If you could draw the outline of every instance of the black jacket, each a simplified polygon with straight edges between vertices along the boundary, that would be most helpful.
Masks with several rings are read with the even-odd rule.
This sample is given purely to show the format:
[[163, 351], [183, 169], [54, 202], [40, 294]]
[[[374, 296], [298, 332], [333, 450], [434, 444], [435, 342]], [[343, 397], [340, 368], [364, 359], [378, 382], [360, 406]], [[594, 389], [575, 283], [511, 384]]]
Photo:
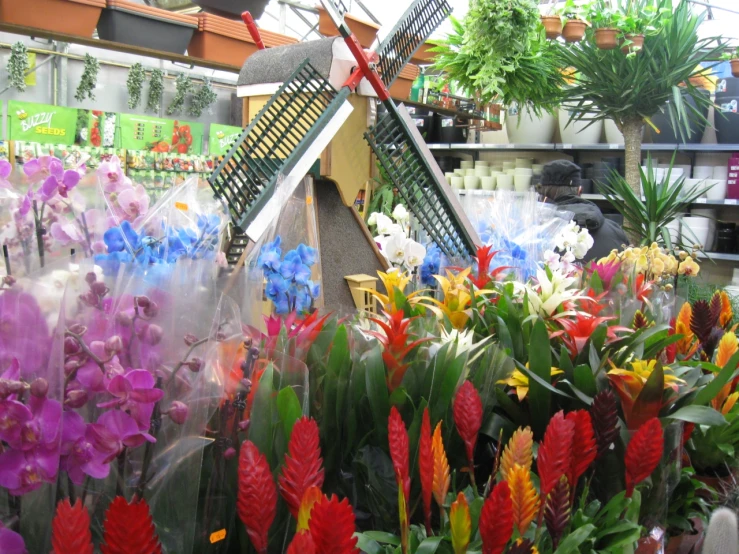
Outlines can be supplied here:
[[594, 241], [594, 245], [587, 253], [583, 261], [585, 263], [608, 256], [613, 249], [620, 250], [622, 245], [629, 243], [628, 239], [621, 226], [615, 222], [605, 218], [599, 207], [591, 202], [574, 195], [567, 195], [557, 198], [554, 202], [560, 210], [567, 211], [574, 213], [574, 220], [577, 225], [588, 230]]

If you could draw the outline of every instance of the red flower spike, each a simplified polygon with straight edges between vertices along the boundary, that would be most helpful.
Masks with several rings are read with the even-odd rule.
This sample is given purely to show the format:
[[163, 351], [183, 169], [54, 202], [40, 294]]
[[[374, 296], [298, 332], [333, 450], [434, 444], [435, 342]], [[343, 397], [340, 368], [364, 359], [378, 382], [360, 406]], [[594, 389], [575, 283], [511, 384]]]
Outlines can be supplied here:
[[278, 480], [280, 492], [294, 518], [297, 519], [300, 505], [306, 490], [313, 486], [321, 488], [324, 481], [324, 471], [322, 464], [319, 435], [319, 429], [315, 421], [304, 416], [295, 423], [288, 445], [288, 452], [285, 456], [285, 462]]
[[651, 326], [653, 323], [652, 321], [651, 323], [645, 314], [639, 310], [637, 310], [634, 316], [632, 323], [632, 329], [637, 330]]
[[406, 501], [407, 503], [410, 495], [409, 456], [409, 444], [407, 432], [405, 425], [400, 415], [395, 406], [392, 406], [388, 421], [388, 430], [389, 448], [395, 474], [398, 485], [402, 487]]
[[247, 440], [242, 443], [239, 459], [238, 478], [237, 514], [246, 527], [248, 535], [256, 551], [260, 554], [265, 554], [267, 550], [269, 529], [276, 515], [277, 491], [267, 459], [252, 442]]
[[52, 521], [52, 554], [93, 554], [94, 550], [90, 528], [90, 517], [87, 509], [82, 503], [80, 499], [76, 500], [74, 505], [70, 505], [69, 498], [57, 503], [56, 513]]
[[490, 495], [485, 501], [480, 514], [479, 529], [483, 544], [483, 554], [502, 554], [513, 533], [513, 508], [509, 486], [506, 481], [500, 481], [493, 489]]
[[686, 422], [684, 424], [682, 442], [681, 446], [684, 448], [687, 443], [690, 439], [695, 428], [695, 423]]
[[616, 397], [610, 389], [606, 389], [596, 394], [590, 409], [591, 413], [591, 419], [598, 447], [597, 457], [600, 458], [607, 452], [615, 441], [619, 434], [618, 413], [618, 407]]
[[569, 525], [571, 516], [570, 499], [570, 488], [567, 481], [567, 478], [563, 476], [559, 480], [547, 499], [544, 514], [547, 529], [551, 537], [554, 549], [556, 550], [564, 532]]
[[626, 480], [626, 496], [631, 497], [636, 486], [650, 476], [659, 463], [662, 457], [664, 445], [663, 432], [659, 418], [652, 418], [642, 425], [636, 432], [627, 446], [625, 458]]
[[352, 508], [347, 499], [340, 501], [333, 494], [330, 499], [324, 496], [322, 500], [315, 505], [311, 513], [310, 532], [317, 551], [321, 554], [359, 554], [360, 550], [356, 546], [358, 539], [354, 536], [355, 530], [355, 517]]
[[424, 510], [424, 519], [428, 537], [431, 535], [431, 508], [433, 488], [433, 466], [432, 435], [428, 408], [426, 407], [423, 414], [419, 444], [419, 470], [422, 493], [422, 498]]
[[595, 439], [593, 426], [590, 415], [586, 410], [579, 410], [568, 413], [566, 419], [574, 423], [574, 432], [572, 446], [572, 453], [571, 466], [568, 475], [568, 480], [574, 490], [577, 486], [578, 481], [595, 459], [598, 452], [597, 444]]
[[474, 451], [478, 433], [482, 424], [483, 408], [480, 396], [473, 384], [469, 381], [465, 381], [458, 390], [455, 396], [453, 404], [453, 418], [458, 432], [465, 444], [471, 477], [474, 473]]
[[552, 418], [546, 430], [545, 435], [538, 452], [537, 463], [537, 468], [540, 479], [540, 486], [542, 499], [546, 498], [563, 475], [567, 476], [571, 467], [572, 447], [575, 424], [565, 418], [563, 411], [559, 411]]
[[150, 512], [149, 507], [145, 500], [138, 500], [134, 498], [130, 504], [121, 496], [116, 496], [110, 504], [106, 512], [103, 533], [103, 542], [100, 546], [101, 554], [161, 554], [162, 550]]
[[316, 549], [312, 537], [308, 531], [303, 531], [296, 534], [287, 550], [287, 554], [316, 554]]
[[719, 299], [719, 312], [714, 311], [711, 304], [704, 300], [699, 300], [694, 303], [690, 323], [690, 329], [697, 336], [701, 343], [705, 343], [709, 340], [711, 333], [718, 323], [718, 318], [720, 314], [720, 297]]
[[490, 273], [490, 264], [498, 251], [492, 251], [492, 245], [477, 248], [477, 256], [472, 258], [477, 262], [477, 276], [470, 275], [468, 278], [474, 285], [479, 290], [485, 289], [488, 285], [496, 279], [499, 274], [511, 268], [507, 266], [498, 267]]

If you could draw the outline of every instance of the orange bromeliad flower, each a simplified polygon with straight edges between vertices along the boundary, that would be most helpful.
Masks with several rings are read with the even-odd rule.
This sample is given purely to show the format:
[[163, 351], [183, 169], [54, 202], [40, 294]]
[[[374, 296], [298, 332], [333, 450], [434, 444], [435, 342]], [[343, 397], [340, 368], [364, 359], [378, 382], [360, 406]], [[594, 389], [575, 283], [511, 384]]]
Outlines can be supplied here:
[[506, 478], [510, 489], [512, 504], [513, 522], [522, 537], [538, 513], [540, 500], [537, 491], [533, 484], [530, 470], [516, 463], [509, 471]]
[[460, 492], [457, 497], [457, 500], [452, 503], [450, 511], [450, 520], [451, 540], [453, 548], [455, 554], [465, 554], [470, 540], [471, 532], [471, 519], [468, 504], [464, 493]]
[[[734, 333], [730, 332], [724, 334], [718, 344], [715, 363], [718, 367], [722, 368], [727, 365], [731, 358], [739, 348], [739, 341]], [[730, 400], [735, 386], [733, 382], [728, 382], [711, 401], [712, 407], [726, 415], [737, 400], [735, 399]]]
[[531, 468], [533, 460], [533, 433], [530, 427], [519, 428], [514, 432], [504, 450], [501, 457], [500, 470], [504, 480], [509, 479], [509, 474], [514, 468], [516, 464], [528, 470]]
[[692, 317], [692, 306], [686, 301], [681, 308], [676, 321], [675, 328], [675, 333], [683, 336], [684, 337], [677, 342], [677, 352], [684, 357], [687, 357], [691, 351], [694, 339], [694, 334], [691, 328], [690, 324]]
[[732, 321], [734, 316], [730, 297], [728, 295], [725, 291], [720, 291], [721, 305], [721, 310], [719, 318], [719, 323], [721, 327], [728, 330], [728, 328]]
[[421, 343], [431, 340], [431, 338], [424, 338], [408, 341], [412, 338], [408, 331], [409, 325], [414, 318], [404, 318], [403, 312], [399, 311], [392, 314], [385, 312], [388, 322], [373, 318], [368, 318], [379, 326], [385, 332], [369, 331], [371, 335], [377, 338], [383, 346], [382, 357], [387, 370], [386, 380], [389, 391], [393, 391], [401, 384], [409, 364], [404, 363], [406, 356]]
[[443, 443], [441, 429], [441, 422], [439, 422], [435, 428], [432, 440], [433, 466], [433, 495], [443, 515], [444, 510], [443, 506], [450, 486], [450, 472], [446, 454]]

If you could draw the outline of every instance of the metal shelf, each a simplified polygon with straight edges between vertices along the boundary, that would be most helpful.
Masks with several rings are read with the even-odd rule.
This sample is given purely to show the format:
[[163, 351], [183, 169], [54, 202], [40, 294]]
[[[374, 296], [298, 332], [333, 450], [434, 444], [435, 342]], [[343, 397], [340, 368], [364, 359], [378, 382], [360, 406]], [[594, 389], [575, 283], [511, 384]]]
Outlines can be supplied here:
[[[711, 200], [701, 198], [691, 204], [697, 206], [733, 207], [739, 207], [739, 199]], [[581, 198], [596, 201], [601, 201], [606, 202], [608, 201], [602, 194], [582, 194]], [[644, 200], [643, 196], [641, 200]]]
[[[457, 143], [434, 143], [427, 146], [433, 151], [472, 151], [505, 150], [529, 151], [534, 150], [559, 151], [624, 151], [624, 144], [599, 144], [577, 145], [565, 143], [537, 144], [479, 144]], [[739, 144], [734, 145], [712, 144], [642, 144], [642, 151], [658, 151], [671, 152], [676, 150], [686, 152], [739, 152]]]
[[555, 144], [484, 144], [462, 143], [438, 143], [434, 144], [428, 144], [429, 149], [433, 151], [486, 151], [509, 150], [516, 150], [523, 151], [528, 150], [551, 151], [556, 151]]
[[697, 254], [700, 259], [708, 259], [709, 256], [711, 261], [716, 261], [739, 262], [739, 254], [733, 254], [721, 253], [709, 252], [705, 254], [701, 253]]

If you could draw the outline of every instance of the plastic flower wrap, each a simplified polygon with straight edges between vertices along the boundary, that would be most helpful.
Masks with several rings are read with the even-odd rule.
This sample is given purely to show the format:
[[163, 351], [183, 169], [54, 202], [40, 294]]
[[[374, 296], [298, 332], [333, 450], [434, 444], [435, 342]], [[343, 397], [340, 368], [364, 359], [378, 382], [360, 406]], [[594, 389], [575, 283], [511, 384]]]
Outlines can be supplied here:
[[547, 253], [556, 250], [559, 241], [562, 246], [564, 241], [559, 239], [572, 218], [570, 213], [558, 211], [555, 207], [538, 201], [536, 193], [520, 193], [505, 191], [496, 191], [483, 194], [467, 194], [460, 199], [467, 215], [477, 230], [483, 245], [491, 246], [493, 251], [497, 251], [492, 269], [504, 266], [513, 269], [520, 280], [524, 281], [536, 274], [539, 262], [544, 261]]
[[379, 212], [373, 212], [368, 219], [368, 225], [376, 227], [377, 235], [374, 239], [380, 251], [392, 267], [413, 270], [424, 262], [427, 252], [425, 247], [409, 237], [409, 229], [408, 225], [410, 218], [409, 214], [403, 205], [399, 204], [394, 210], [391, 218]]
[[150, 284], [136, 267], [125, 267], [106, 281], [90, 271], [83, 280], [68, 283], [54, 347], [63, 352], [64, 384], [64, 405], [60, 468], [65, 476], [59, 498], [86, 498], [92, 522], [93, 542], [99, 542], [98, 532], [113, 497], [147, 502], [165, 551], [191, 552], [193, 547], [198, 491], [196, 487], [182, 487], [182, 483], [198, 483], [203, 451], [209, 441], [203, 438], [206, 425], [220, 402], [224, 381], [207, 362], [210, 347], [241, 333], [238, 311], [229, 299], [220, 299], [215, 291], [215, 281], [206, 279], [212, 262], [183, 260], [183, 267], [175, 266], [167, 283]]

